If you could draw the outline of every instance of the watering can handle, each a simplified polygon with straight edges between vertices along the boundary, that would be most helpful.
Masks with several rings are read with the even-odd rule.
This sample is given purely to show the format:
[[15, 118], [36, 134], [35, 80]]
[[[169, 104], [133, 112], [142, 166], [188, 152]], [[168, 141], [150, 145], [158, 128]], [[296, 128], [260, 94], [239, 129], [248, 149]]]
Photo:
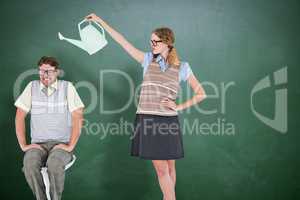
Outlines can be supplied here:
[[78, 28], [80, 32], [81, 29], [81, 25], [85, 22], [87, 22], [87, 20], [86, 19], [82, 20], [79, 24], [78, 22]]
[[95, 22], [94, 23], [101, 28], [104, 39], [105, 37], [105, 32], [103, 28], [99, 23]]
[[[81, 29], [81, 25], [85, 22], [89, 22], [91, 25], [91, 22], [85, 19], [81, 21], [78, 25], [79, 32]], [[101, 28], [102, 32], [102, 33], [105, 39], [105, 32], [103, 28], [99, 23], [95, 22], [94, 23]]]

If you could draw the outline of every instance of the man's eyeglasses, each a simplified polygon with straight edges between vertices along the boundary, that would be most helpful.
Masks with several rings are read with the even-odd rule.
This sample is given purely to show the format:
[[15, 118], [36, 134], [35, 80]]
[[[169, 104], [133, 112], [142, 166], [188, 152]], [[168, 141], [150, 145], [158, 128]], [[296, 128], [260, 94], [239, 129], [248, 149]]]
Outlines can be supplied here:
[[157, 46], [158, 44], [159, 43], [164, 41], [160, 40], [150, 40], [150, 42], [153, 46]]
[[41, 70], [40, 68], [39, 73], [41, 75], [45, 75], [43, 74], [52, 75], [57, 71], [55, 70]]

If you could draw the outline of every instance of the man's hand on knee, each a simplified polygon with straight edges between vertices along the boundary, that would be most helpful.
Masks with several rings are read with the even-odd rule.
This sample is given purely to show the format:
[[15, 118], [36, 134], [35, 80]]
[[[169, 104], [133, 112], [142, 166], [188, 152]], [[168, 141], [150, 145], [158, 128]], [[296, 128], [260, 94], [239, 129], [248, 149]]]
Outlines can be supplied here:
[[69, 152], [73, 151], [74, 147], [70, 145], [64, 144], [59, 144], [53, 147], [55, 148], [52, 149], [62, 149], [68, 152]]
[[44, 149], [38, 144], [28, 144], [30, 145], [25, 145], [21, 147], [22, 151], [25, 152], [29, 150], [34, 148], [42, 150]]

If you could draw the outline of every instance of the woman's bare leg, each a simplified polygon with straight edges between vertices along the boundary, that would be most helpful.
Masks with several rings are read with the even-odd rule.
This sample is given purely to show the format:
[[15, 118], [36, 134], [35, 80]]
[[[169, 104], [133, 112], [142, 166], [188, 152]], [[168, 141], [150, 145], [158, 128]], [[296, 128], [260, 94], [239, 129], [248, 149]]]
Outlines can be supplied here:
[[173, 182], [175, 188], [176, 182], [176, 171], [175, 164], [175, 160], [170, 160], [166, 161], [168, 162], [169, 173]]
[[153, 164], [156, 171], [157, 176], [159, 181], [160, 187], [164, 197], [164, 200], [175, 200], [175, 190], [174, 183], [169, 173], [168, 161], [164, 160], [152, 160]]

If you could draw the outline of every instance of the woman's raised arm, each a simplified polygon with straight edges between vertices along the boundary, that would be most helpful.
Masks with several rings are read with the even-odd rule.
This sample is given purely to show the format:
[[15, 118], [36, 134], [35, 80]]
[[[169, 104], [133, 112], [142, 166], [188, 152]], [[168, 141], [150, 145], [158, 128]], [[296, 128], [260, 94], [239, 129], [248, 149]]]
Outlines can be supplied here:
[[142, 63], [144, 58], [144, 52], [136, 48], [121, 34], [115, 30], [110, 26], [103, 20], [95, 14], [93, 13], [85, 17], [87, 18], [85, 19], [97, 22], [109, 33], [114, 40], [122, 46], [127, 53], [137, 61], [140, 63]]

